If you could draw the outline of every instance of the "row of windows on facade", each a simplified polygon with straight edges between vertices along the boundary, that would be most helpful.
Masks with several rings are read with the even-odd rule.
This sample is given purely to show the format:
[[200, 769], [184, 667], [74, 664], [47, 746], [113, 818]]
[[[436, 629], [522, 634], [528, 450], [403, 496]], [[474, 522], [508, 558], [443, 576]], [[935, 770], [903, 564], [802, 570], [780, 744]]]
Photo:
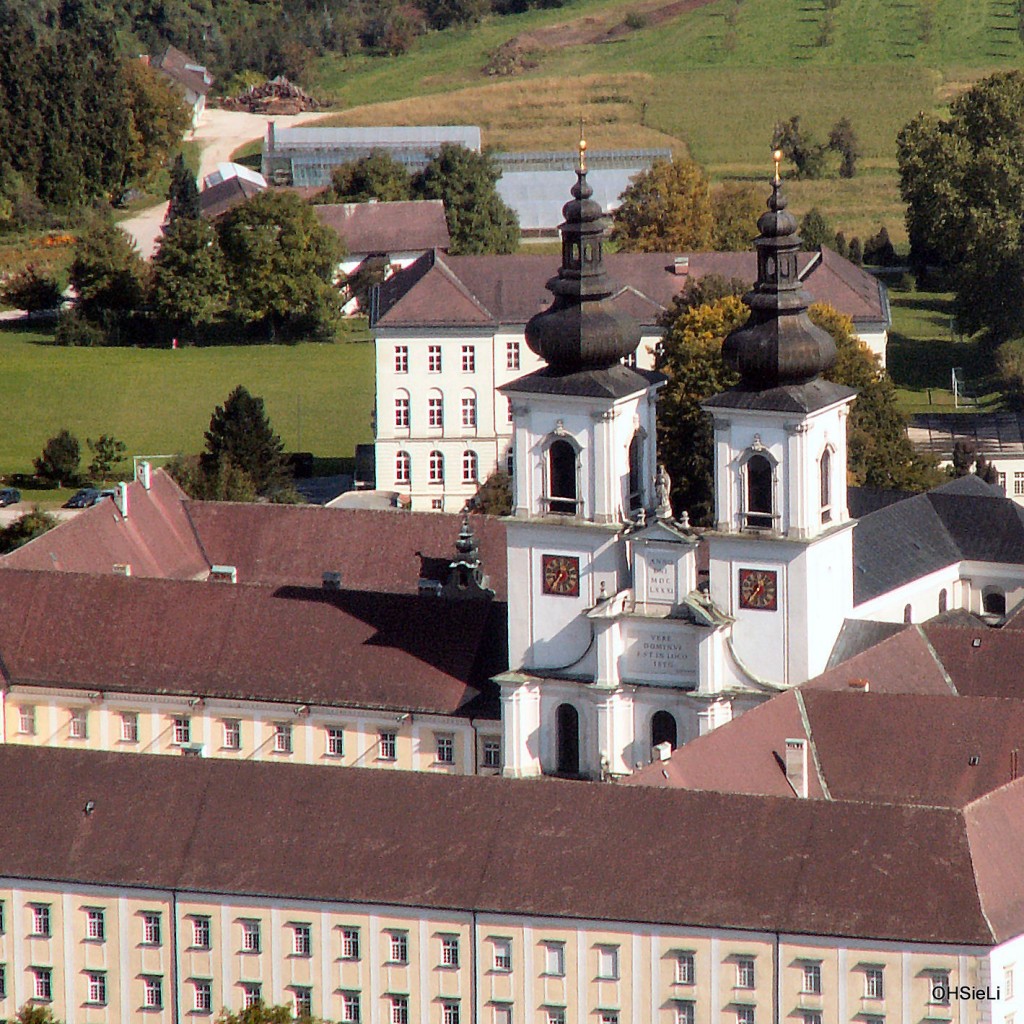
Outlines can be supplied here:
[[[273, 751], [277, 753], [289, 754], [293, 752], [293, 726], [289, 723], [274, 723]], [[449, 734], [435, 734], [435, 761], [444, 764], [455, 764], [455, 738]], [[230, 750], [241, 750], [241, 720], [227, 719], [222, 721], [222, 748]], [[345, 751], [344, 728], [330, 726], [325, 728], [325, 755], [343, 757]], [[69, 714], [69, 737], [79, 739], [88, 739], [88, 711], [84, 709], [72, 709]], [[484, 737], [481, 742], [482, 762], [483, 767], [500, 768], [500, 740], [496, 737]], [[393, 760], [397, 759], [397, 733], [392, 731], [379, 731], [377, 743], [379, 760]], [[173, 744], [187, 747], [192, 741], [192, 723], [189, 717], [174, 717], [172, 721]], [[138, 713], [125, 711], [121, 716], [121, 742], [134, 743], [139, 742]], [[19, 708], [19, 732], [33, 736], [36, 732], [35, 705], [24, 705]]]
[[[394, 424], [397, 429], [409, 430], [411, 426], [411, 400], [408, 392], [399, 392], [394, 398]], [[444, 430], [444, 397], [439, 391], [429, 395], [427, 401], [427, 424], [429, 428]], [[461, 424], [464, 429], [475, 429], [478, 423], [477, 414], [477, 396], [473, 393], [464, 393], [461, 397]]]
[[[394, 351], [394, 372], [402, 375], [410, 371], [409, 345], [396, 345]], [[441, 373], [443, 369], [442, 345], [427, 345], [427, 371], [431, 373]], [[476, 372], [476, 345], [464, 343], [461, 347], [461, 372], [472, 373]], [[506, 370], [520, 370], [520, 341], [507, 341], [506, 346]]]
[[[982, 597], [982, 609], [985, 614], [1002, 616], [1006, 614], [1006, 592], [998, 587], [991, 586], [983, 588]], [[938, 614], [944, 614], [948, 609], [948, 593], [946, 589], [941, 589], [938, 595], [937, 604]], [[913, 604], [908, 603], [904, 606], [903, 617], [905, 624], [911, 624], [914, 620]]]
[[[433, 449], [428, 455], [428, 479], [430, 483], [443, 484], [445, 479], [445, 458], [442, 452]], [[462, 482], [467, 483], [479, 483], [479, 457], [475, 451], [467, 450], [462, 454]], [[396, 483], [409, 484], [412, 476], [412, 459], [409, 452], [401, 450], [396, 453], [395, 470]]]

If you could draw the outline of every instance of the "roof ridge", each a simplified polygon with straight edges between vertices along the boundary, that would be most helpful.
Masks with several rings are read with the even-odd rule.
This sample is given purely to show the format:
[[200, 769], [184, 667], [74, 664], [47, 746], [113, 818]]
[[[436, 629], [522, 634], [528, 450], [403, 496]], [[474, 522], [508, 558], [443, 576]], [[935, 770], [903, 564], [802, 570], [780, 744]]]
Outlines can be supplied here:
[[439, 251], [434, 248], [433, 253], [433, 269], [438, 268], [465, 297], [476, 306], [479, 310], [497, 324], [498, 319], [472, 292], [468, 287], [458, 276]]
[[[936, 650], [930, 641], [921, 624], [917, 624], [912, 627], [918, 632], [925, 644], [928, 652], [934, 660], [942, 676], [953, 695], [960, 696], [959, 692]], [[968, 628], [966, 627], [945, 627], [948, 628]]]
[[804, 695], [798, 686], [794, 691], [797, 705], [810, 749], [816, 773], [826, 800], [833, 801], [832, 796], [821, 767], [816, 744], [804, 701]]

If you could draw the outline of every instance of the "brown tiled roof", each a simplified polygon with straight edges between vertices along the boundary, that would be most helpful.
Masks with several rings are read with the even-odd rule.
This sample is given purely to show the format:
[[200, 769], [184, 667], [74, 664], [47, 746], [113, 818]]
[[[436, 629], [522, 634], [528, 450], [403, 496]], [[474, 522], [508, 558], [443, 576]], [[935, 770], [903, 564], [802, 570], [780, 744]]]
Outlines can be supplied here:
[[317, 205], [313, 208], [319, 222], [335, 231], [345, 244], [349, 254], [374, 253], [389, 253], [447, 248], [450, 242], [443, 202], [439, 200], [422, 201], [357, 203]]
[[[399, 272], [380, 288], [380, 311], [376, 323], [383, 327], [454, 326], [488, 321], [495, 324], [524, 324], [533, 315], [550, 304], [551, 296], [543, 285], [559, 270], [558, 256], [522, 254], [509, 255], [421, 256], [426, 265]], [[756, 258], [753, 252], [727, 253], [690, 253], [688, 275], [674, 273], [676, 255], [663, 253], [610, 254], [604, 258], [609, 275], [622, 289], [612, 300], [646, 325], [653, 325], [687, 281], [711, 274], [753, 282], [756, 276]], [[833, 253], [800, 253], [801, 273], [809, 270], [803, 284], [814, 301], [830, 302], [858, 322], [879, 322], [888, 320], [887, 307], [875, 278]], [[460, 304], [450, 305], [447, 292], [438, 289], [433, 276], [428, 283], [426, 271], [442, 263], [473, 297], [485, 316]]]
[[50, 531], [0, 559], [0, 569], [34, 569], [81, 573], [113, 573], [115, 564], [130, 564], [132, 575], [184, 579], [205, 577], [209, 568], [184, 508], [185, 495], [171, 477], [161, 470], [152, 474], [152, 487], [147, 492], [137, 480], [128, 485], [128, 518], [122, 518], [114, 501], [106, 499], [66, 520]]
[[495, 601], [455, 602], [436, 597], [289, 586], [273, 587], [7, 570], [0, 586], [0, 675], [11, 685], [57, 685], [103, 691], [217, 697], [429, 712], [496, 715], [490, 677], [507, 667], [505, 604]]
[[1024, 635], [1018, 630], [1002, 630], [981, 626], [970, 628], [926, 623], [921, 627], [956, 689], [961, 695], [1024, 698]]
[[169, 46], [162, 54], [150, 61], [150, 66], [162, 72], [182, 86], [200, 95], [206, 95], [210, 90], [214, 77], [195, 60], [173, 46]]
[[[240, 583], [319, 585], [324, 571], [340, 571], [344, 589], [416, 594], [420, 577], [443, 580], [454, 553], [462, 519], [456, 515], [358, 509], [330, 509], [317, 506], [266, 505], [219, 502], [185, 501], [186, 510], [207, 560], [212, 564], [236, 566]], [[504, 600], [507, 588], [505, 527], [497, 518], [474, 515], [470, 521], [479, 545], [483, 568], [499, 600]]]
[[965, 811], [585, 784], [372, 771], [88, 752], [11, 746], [0, 748], [0, 859], [6, 876], [67, 882], [502, 913], [578, 919], [751, 929], [885, 940], [991, 945], [1024, 929], [1024, 873], [1017, 843], [1001, 846], [1005, 833], [1024, 831], [1024, 784], [1016, 783]]
[[213, 221], [264, 190], [261, 186], [246, 179], [235, 176], [204, 189], [199, 195], [200, 215]]

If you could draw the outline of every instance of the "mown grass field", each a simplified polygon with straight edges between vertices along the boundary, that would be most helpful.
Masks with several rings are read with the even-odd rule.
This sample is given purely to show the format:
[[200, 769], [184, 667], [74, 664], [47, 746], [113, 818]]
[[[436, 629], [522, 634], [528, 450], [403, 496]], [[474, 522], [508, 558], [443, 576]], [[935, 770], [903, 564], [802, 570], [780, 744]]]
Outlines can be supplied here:
[[125, 442], [130, 456], [200, 452], [212, 412], [239, 383], [265, 399], [268, 415], [288, 450], [306, 450], [322, 457], [352, 456], [356, 444], [372, 440], [371, 417], [374, 387], [373, 346], [368, 342], [203, 348], [164, 350], [127, 348], [57, 348], [46, 333], [8, 328], [0, 332], [0, 475], [32, 471], [32, 463], [49, 437], [65, 426], [82, 442], [84, 467], [89, 460], [85, 439], [109, 432]]

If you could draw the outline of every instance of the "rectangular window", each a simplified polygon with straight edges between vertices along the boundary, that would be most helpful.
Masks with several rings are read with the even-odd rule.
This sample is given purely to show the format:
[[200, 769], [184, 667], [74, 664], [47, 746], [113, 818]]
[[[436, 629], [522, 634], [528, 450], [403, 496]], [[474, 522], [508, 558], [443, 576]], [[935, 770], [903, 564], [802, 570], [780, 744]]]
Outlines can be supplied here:
[[408, 997], [404, 996], [390, 996], [391, 1010], [391, 1024], [409, 1024], [408, 1005]]
[[241, 736], [240, 721], [236, 719], [228, 719], [223, 721], [223, 745], [225, 749], [232, 750], [239, 750], [241, 746]]
[[679, 951], [675, 957], [675, 968], [674, 979], [676, 984], [691, 985], [695, 984], [695, 953], [688, 951]]
[[307, 957], [311, 956], [311, 926], [307, 924], [295, 924], [293, 927], [293, 955], [298, 956]]
[[356, 992], [344, 992], [342, 995], [342, 1014], [341, 1018], [342, 1024], [359, 1024], [360, 1018], [360, 993]]
[[931, 974], [929, 995], [928, 1002], [934, 1005], [946, 1006], [950, 1005], [950, 972], [946, 970], [933, 970]]
[[438, 396], [428, 397], [428, 426], [432, 428], [443, 428], [443, 397]]
[[428, 348], [428, 372], [437, 373], [441, 372], [442, 368], [442, 361], [441, 346], [437, 345], [430, 345]]
[[618, 1024], [619, 1020], [619, 1016], [618, 1012], [605, 1010], [600, 1013], [601, 1024]]
[[737, 959], [736, 964], [736, 987], [739, 988], [751, 989], [755, 987], [754, 958], [742, 957]]
[[248, 1009], [254, 1007], [261, 1002], [262, 994], [262, 983], [248, 982], [241, 985], [243, 992], [243, 1008]]
[[510, 939], [493, 939], [493, 971], [501, 973], [507, 973], [512, 971], [512, 945]]
[[695, 1010], [694, 1003], [690, 1001], [678, 1001], [675, 1007], [675, 1024], [694, 1024], [695, 1018]]
[[143, 1009], [161, 1009], [163, 1004], [162, 995], [162, 977], [150, 976], [143, 979], [144, 992], [143, 993]]
[[493, 1024], [513, 1024], [513, 1007], [509, 1004], [495, 1004], [493, 1012]]
[[408, 428], [410, 425], [410, 399], [406, 396], [400, 396], [395, 398], [395, 426], [399, 428]]
[[463, 372], [475, 372], [475, 346], [471, 345], [462, 345], [462, 368]]
[[755, 1008], [750, 1006], [741, 1006], [737, 1008], [736, 1014], [737, 1024], [755, 1024]]
[[206, 1013], [212, 1012], [212, 982], [209, 980], [203, 980], [197, 979], [192, 981], [194, 992], [193, 1007], [195, 1012]]
[[105, 941], [105, 917], [103, 908], [86, 908], [87, 926], [87, 938], [92, 941]]
[[597, 973], [598, 978], [606, 980], [617, 980], [619, 976], [619, 951], [617, 946], [598, 946], [597, 951], [598, 966]]
[[441, 936], [441, 966], [455, 968], [459, 967], [459, 940], [458, 936]]
[[142, 940], [143, 944], [157, 946], [161, 945], [161, 914], [151, 912], [142, 914], [143, 924], [143, 935]]
[[312, 1016], [312, 989], [308, 987], [295, 986], [293, 990], [296, 1018], [308, 1018]]
[[50, 937], [50, 904], [32, 904], [30, 907], [32, 915], [32, 937]]
[[438, 763], [452, 765], [455, 763], [454, 747], [454, 737], [449, 735], [436, 735], [436, 759]]
[[462, 408], [462, 426], [465, 428], [475, 428], [477, 425], [477, 404], [475, 396], [466, 396], [462, 398], [461, 406]]
[[468, 483], [476, 482], [478, 479], [478, 458], [476, 453], [472, 451], [466, 451], [463, 455], [463, 482]]
[[173, 743], [180, 745], [189, 744], [191, 740], [190, 718], [184, 717], [174, 718], [173, 733]]
[[1004, 969], [1003, 988], [1003, 998], [1008, 1000], [1013, 998], [1014, 992], [1014, 967], [1008, 967]]
[[292, 726], [288, 723], [275, 723], [274, 747], [274, 751], [280, 753], [292, 753]]
[[883, 968], [876, 968], [872, 967], [865, 970], [865, 998], [882, 1000], [884, 997], [884, 979]]
[[358, 929], [352, 928], [342, 929], [342, 958], [348, 960], [359, 960], [360, 956], [360, 933]]
[[209, 916], [196, 916], [192, 918], [192, 947], [198, 949], [209, 949], [211, 945], [210, 920]]
[[393, 732], [382, 732], [379, 734], [378, 753], [379, 760], [396, 760], [396, 734]]
[[19, 709], [19, 733], [25, 735], [34, 735], [36, 730], [35, 719], [35, 706], [21, 706]]
[[261, 932], [260, 921], [256, 919], [245, 919], [240, 922], [242, 931], [242, 952], [249, 953], [259, 953], [261, 949]]
[[409, 483], [411, 475], [411, 458], [408, 452], [400, 451], [396, 455], [396, 460], [395, 473], [396, 483]]
[[106, 1005], [106, 975], [103, 973], [90, 973], [87, 975], [88, 985], [88, 1003], [95, 1005]]
[[496, 769], [501, 768], [501, 742], [499, 737], [484, 737], [482, 741], [482, 767]]
[[72, 709], [70, 713], [69, 728], [69, 738], [76, 739], [88, 739], [88, 728], [87, 711], [84, 709]]
[[507, 399], [507, 422], [512, 423], [514, 419], [514, 415], [513, 406], [511, 399]]
[[566, 1017], [565, 1010], [560, 1008], [548, 1008], [546, 1012], [548, 1024], [566, 1024]]
[[4, 900], [0, 900], [0, 934], [4, 934], [6, 931], [6, 905]]
[[327, 739], [327, 745], [326, 752], [329, 756], [336, 757], [341, 757], [344, 753], [344, 733], [342, 728], [336, 727], [328, 727], [326, 731]]
[[1014, 494], [1018, 496], [1024, 494], [1024, 472], [1014, 472]]
[[121, 741], [127, 743], [134, 743], [138, 742], [138, 714], [134, 712], [123, 712], [121, 715]]
[[520, 343], [517, 341], [508, 341], [506, 344], [506, 365], [508, 370], [520, 370]]
[[31, 969], [34, 976], [34, 997], [37, 1001], [50, 1002], [52, 998], [52, 968], [39, 967]]
[[802, 1011], [802, 1017], [801, 1017], [803, 1024], [822, 1024], [822, 1015], [820, 1011], [806, 1011]]
[[453, 1001], [447, 1001], [443, 1003], [442, 1024], [460, 1024], [460, 1003]]
[[6, 982], [7, 978], [6, 973], [6, 964], [0, 962], [0, 1000], [7, 998], [7, 986]]
[[544, 944], [545, 954], [545, 974], [551, 976], [564, 976], [565, 972], [564, 943], [560, 942], [550, 942]]
[[396, 373], [408, 373], [408, 345], [395, 346], [394, 355], [394, 368]]
[[408, 941], [407, 932], [390, 932], [390, 962], [397, 964], [408, 964]]
[[820, 995], [822, 991], [821, 982], [821, 969], [820, 964], [803, 964], [803, 983], [802, 992], [809, 994]]

